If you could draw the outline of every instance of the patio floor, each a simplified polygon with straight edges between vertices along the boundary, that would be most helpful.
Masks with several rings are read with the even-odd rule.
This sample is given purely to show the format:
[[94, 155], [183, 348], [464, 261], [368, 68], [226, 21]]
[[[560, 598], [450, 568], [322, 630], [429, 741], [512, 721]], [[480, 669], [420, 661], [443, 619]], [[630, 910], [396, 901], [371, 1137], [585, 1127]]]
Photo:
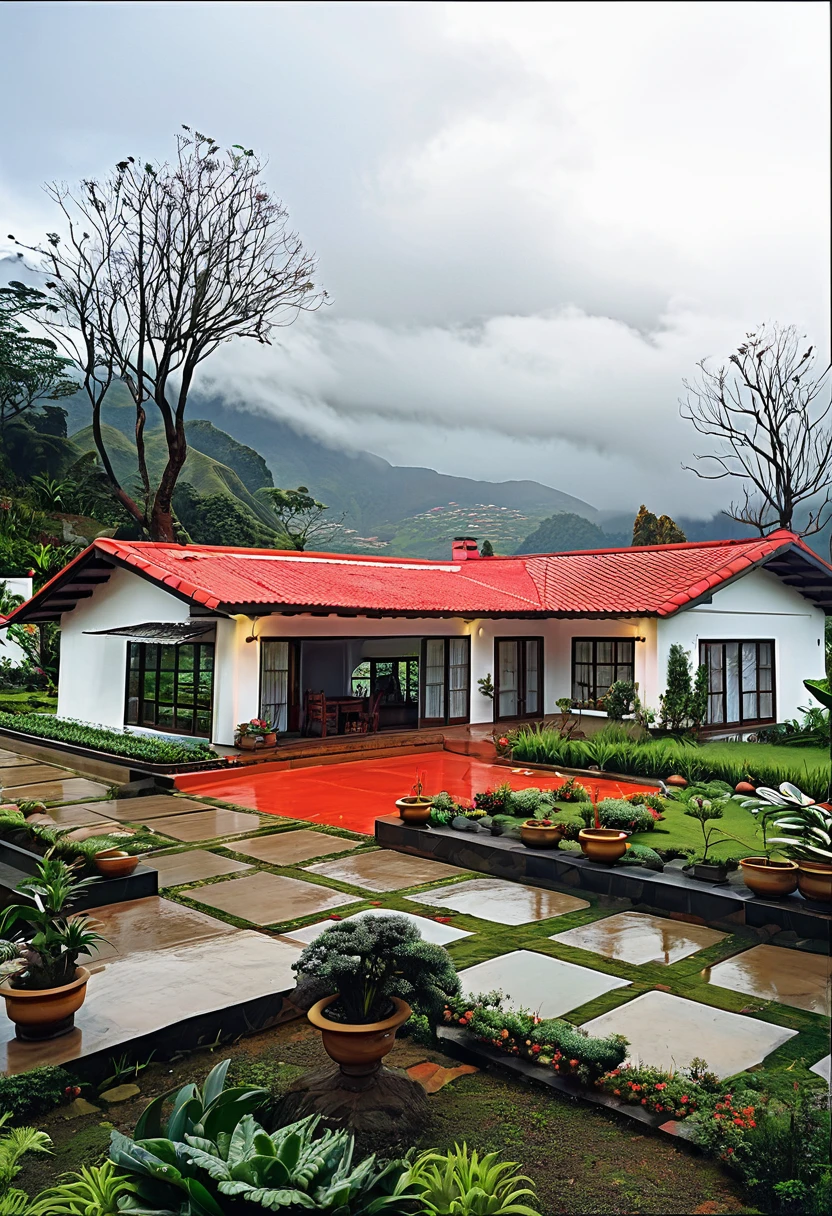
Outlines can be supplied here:
[[[254, 768], [234, 774], [206, 773], [185, 774], [176, 779], [177, 788], [199, 797], [208, 797], [269, 814], [337, 827], [367, 834], [373, 833], [376, 818], [393, 812], [396, 799], [409, 793], [418, 775], [422, 774], [426, 791], [434, 793], [444, 790], [459, 798], [472, 799], [475, 794], [508, 781], [514, 789], [558, 787], [565, 780], [539, 771], [513, 769], [449, 751], [433, 751], [424, 753], [315, 766], [299, 769], [278, 771]], [[655, 787], [600, 778], [591, 782], [599, 788], [601, 797], [619, 797], [626, 793]]]

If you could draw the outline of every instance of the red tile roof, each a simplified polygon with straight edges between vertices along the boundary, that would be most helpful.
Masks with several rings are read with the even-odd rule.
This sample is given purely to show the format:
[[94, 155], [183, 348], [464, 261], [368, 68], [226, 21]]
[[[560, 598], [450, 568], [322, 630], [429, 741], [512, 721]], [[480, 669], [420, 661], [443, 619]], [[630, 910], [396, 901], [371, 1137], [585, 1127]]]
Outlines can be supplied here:
[[99, 539], [17, 612], [26, 617], [71, 608], [72, 590], [83, 579], [81, 567], [96, 559], [131, 568], [183, 598], [211, 609], [254, 613], [285, 608], [427, 615], [647, 615], [668, 616], [742, 573], [787, 553], [811, 563], [815, 580], [832, 580], [832, 568], [818, 558], [795, 534], [780, 530], [762, 538], [441, 562], [356, 555], [288, 552]]

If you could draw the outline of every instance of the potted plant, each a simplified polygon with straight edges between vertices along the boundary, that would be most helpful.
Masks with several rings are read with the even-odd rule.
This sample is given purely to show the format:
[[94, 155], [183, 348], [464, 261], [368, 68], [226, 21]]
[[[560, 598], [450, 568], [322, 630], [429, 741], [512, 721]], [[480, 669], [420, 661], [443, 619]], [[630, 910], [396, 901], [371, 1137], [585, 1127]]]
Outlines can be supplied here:
[[832, 904], [832, 807], [826, 803], [817, 803], [789, 782], [785, 782], [776, 790], [765, 787], [757, 788], [756, 798], [742, 804], [758, 814], [765, 831], [770, 824], [783, 834], [772, 838], [768, 841], [797, 864], [797, 886], [804, 898]]
[[237, 725], [235, 737], [235, 746], [242, 750], [250, 750], [275, 747], [277, 742], [277, 737], [274, 727], [268, 720], [255, 718]]
[[139, 857], [116, 847], [101, 850], [94, 855], [94, 862], [97, 870], [103, 877], [112, 878], [120, 878], [128, 876], [134, 872], [139, 862]]
[[684, 810], [684, 814], [697, 820], [700, 824], [703, 837], [703, 848], [701, 857], [694, 861], [692, 868], [693, 875], [698, 879], [715, 883], [725, 883], [727, 879], [727, 864], [709, 858], [709, 850], [722, 840], [730, 838], [713, 822], [723, 818], [723, 809], [720, 804], [702, 796], [697, 795], [690, 798]]
[[427, 826], [431, 811], [433, 799], [424, 794], [424, 780], [426, 773], [416, 773], [416, 780], [411, 788], [411, 794], [398, 799], [395, 804], [403, 821], [410, 824]]
[[90, 973], [76, 961], [104, 938], [90, 928], [91, 920], [83, 914], [68, 915], [71, 906], [95, 878], [79, 879], [64, 861], [48, 855], [39, 861], [36, 875], [20, 882], [16, 890], [31, 901], [8, 906], [0, 917], [0, 936], [20, 925], [14, 937], [0, 941], [0, 993], [5, 998], [7, 1015], [15, 1024], [17, 1038], [25, 1040], [43, 1040], [66, 1034], [73, 1028], [75, 1011], [83, 1004]]
[[588, 860], [611, 865], [615, 864], [624, 854], [627, 848], [627, 831], [601, 827], [598, 799], [600, 789], [596, 787], [592, 804], [594, 820], [594, 827], [581, 829], [578, 838], [582, 851]]
[[348, 1076], [370, 1076], [380, 1069], [382, 1059], [394, 1046], [396, 1031], [415, 1011], [438, 1020], [448, 999], [460, 990], [454, 965], [445, 949], [424, 941], [414, 923], [393, 914], [337, 921], [306, 948], [293, 967], [301, 978], [314, 978], [326, 995], [311, 1006], [307, 1015], [311, 1024], [321, 1031], [324, 1049]]
[[531, 848], [557, 848], [566, 833], [566, 824], [555, 822], [549, 819], [533, 819], [525, 820], [520, 829], [520, 837], [523, 844]]

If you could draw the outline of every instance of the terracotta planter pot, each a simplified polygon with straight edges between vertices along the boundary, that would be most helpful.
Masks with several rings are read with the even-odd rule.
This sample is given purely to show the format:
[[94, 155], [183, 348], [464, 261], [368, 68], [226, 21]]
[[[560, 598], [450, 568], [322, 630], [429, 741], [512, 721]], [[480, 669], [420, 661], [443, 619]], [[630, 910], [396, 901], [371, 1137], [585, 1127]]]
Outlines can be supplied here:
[[798, 864], [797, 886], [800, 892], [807, 899], [825, 903], [832, 903], [832, 865], [825, 863], [800, 860]]
[[133, 873], [139, 863], [139, 858], [118, 849], [103, 850], [95, 855], [95, 864], [98, 871], [103, 877], [114, 878], [125, 877]]
[[545, 826], [539, 821], [530, 820], [521, 825], [520, 834], [523, 845], [532, 848], [557, 848], [565, 833], [565, 824], [555, 823]]
[[426, 825], [429, 819], [433, 800], [412, 796], [406, 796], [397, 800], [395, 804], [400, 816], [404, 822], [416, 825]]
[[683, 776], [676, 774], [666, 777], [665, 783], [667, 786], [681, 788], [686, 788], [688, 784], [687, 780]]
[[339, 1065], [342, 1072], [350, 1076], [368, 1076], [379, 1070], [382, 1058], [393, 1049], [397, 1029], [411, 1016], [411, 1007], [403, 1000], [392, 998], [396, 1011], [385, 1020], [368, 1024], [356, 1024], [340, 1023], [329, 1020], [324, 1013], [327, 1007], [338, 999], [337, 994], [318, 1001], [308, 1010], [307, 1017], [311, 1024], [321, 1031], [323, 1045], [328, 1055]]
[[0, 992], [5, 1000], [7, 1016], [15, 1025], [16, 1038], [26, 1041], [36, 1041], [56, 1038], [70, 1032], [74, 1025], [74, 1015], [84, 1002], [90, 973], [85, 967], [77, 966], [76, 977], [70, 984], [50, 989], [32, 990], [12, 989], [8, 978], [0, 981]]
[[235, 740], [235, 746], [241, 750], [255, 750], [259, 745], [259, 739], [255, 736], [246, 734], [237, 736]]
[[627, 843], [627, 833], [620, 830], [600, 828], [587, 828], [581, 830], [578, 837], [583, 853], [589, 860], [606, 864], [615, 864], [626, 851]]
[[735, 793], [738, 794], [752, 796], [756, 793], [756, 787], [749, 782], [741, 781], [735, 787]]
[[757, 897], [774, 899], [783, 898], [796, 890], [798, 881], [798, 868], [796, 863], [791, 861], [773, 861], [763, 857], [752, 857], [739, 861], [745, 883]]

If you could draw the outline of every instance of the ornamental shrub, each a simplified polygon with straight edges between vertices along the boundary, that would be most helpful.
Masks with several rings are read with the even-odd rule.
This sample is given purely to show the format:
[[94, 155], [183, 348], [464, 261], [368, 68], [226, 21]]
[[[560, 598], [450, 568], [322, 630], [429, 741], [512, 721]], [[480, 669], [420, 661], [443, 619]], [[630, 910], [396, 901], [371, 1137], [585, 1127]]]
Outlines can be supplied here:
[[393, 913], [383, 916], [363, 917], [334, 923], [307, 946], [293, 967], [299, 978], [312, 978], [318, 981], [323, 994], [338, 994], [338, 1000], [328, 1007], [326, 1015], [334, 1020], [355, 1024], [376, 1022], [390, 1016], [393, 996], [405, 1001], [418, 1013], [439, 1018], [449, 998], [459, 993], [459, 983], [454, 965], [448, 953], [441, 947], [424, 941], [417, 927], [402, 916]]
[[77, 1087], [73, 1076], [63, 1068], [55, 1066], [41, 1066], [18, 1075], [0, 1075], [0, 1110], [7, 1112], [15, 1119], [27, 1119], [47, 1113], [75, 1094]]
[[552, 796], [555, 801], [560, 802], [582, 802], [589, 799], [589, 791], [574, 778], [569, 778], [564, 784], [552, 791]]
[[633, 711], [637, 690], [635, 683], [631, 681], [618, 680], [611, 685], [604, 699], [604, 706], [610, 718], [618, 721], [622, 720]]
[[509, 783], [505, 782], [494, 788], [475, 794], [474, 799], [475, 807], [487, 814], [511, 814], [510, 807], [513, 792]]
[[621, 1063], [626, 1054], [627, 1040], [618, 1034], [602, 1038], [591, 1036], [584, 1030], [560, 1019], [541, 1019], [528, 1011], [502, 1008], [507, 997], [496, 991], [467, 997], [460, 995], [446, 1003], [443, 1018], [446, 1024], [457, 1025], [470, 1030], [476, 1037], [506, 1053], [518, 1056], [552, 1069], [560, 1075], [574, 1075], [585, 1084]]
[[10, 714], [0, 712], [0, 727], [43, 738], [77, 745], [132, 759], [161, 764], [191, 763], [217, 758], [217, 754], [208, 743], [196, 741], [192, 742], [174, 738], [168, 739], [134, 733], [126, 729], [119, 731], [74, 720], [46, 714]]
[[524, 819], [537, 818], [544, 818], [553, 813], [554, 795], [552, 791], [548, 791], [533, 787], [528, 789], [513, 791], [508, 801], [508, 813]]
[[663, 862], [659, 853], [647, 846], [636, 844], [631, 844], [623, 856], [619, 860], [619, 864], [642, 865], [652, 870], [659, 871], [663, 870]]
[[[623, 799], [608, 798], [601, 801], [598, 807], [601, 827], [632, 832], [652, 831], [657, 821], [648, 809], [633, 804]], [[586, 827], [592, 826], [594, 819], [594, 810], [592, 804], [586, 803], [579, 806], [578, 811]]]
[[627, 796], [624, 800], [633, 805], [640, 806], [644, 806], [661, 814], [666, 810], [669, 801], [657, 791], [656, 793], [648, 792], [637, 792]]
[[670, 1071], [648, 1066], [622, 1065], [605, 1074], [596, 1081], [597, 1087], [629, 1104], [638, 1104], [653, 1112], [678, 1119], [686, 1118], [713, 1101], [713, 1095], [719, 1091], [719, 1080], [708, 1071], [704, 1061], [695, 1060], [686, 1068]]

